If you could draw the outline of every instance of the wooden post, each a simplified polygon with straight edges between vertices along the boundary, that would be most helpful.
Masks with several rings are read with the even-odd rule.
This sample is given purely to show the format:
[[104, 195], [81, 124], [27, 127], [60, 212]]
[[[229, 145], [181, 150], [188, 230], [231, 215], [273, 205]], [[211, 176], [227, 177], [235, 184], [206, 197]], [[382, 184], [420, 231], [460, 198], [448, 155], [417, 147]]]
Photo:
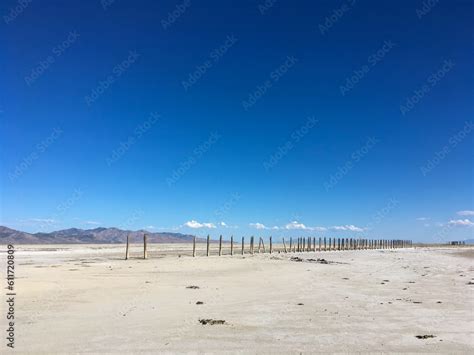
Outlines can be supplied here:
[[242, 237], [241, 244], [241, 255], [244, 255], [244, 237]]
[[193, 257], [197, 256], [196, 255], [196, 238], [194, 235], [193, 240]]
[[272, 236], [270, 236], [269, 243], [269, 253], [272, 254]]
[[260, 236], [259, 240], [258, 251], [259, 254], [261, 252], [261, 248], [262, 238]]
[[250, 247], [251, 255], [255, 254], [254, 253], [254, 237], [252, 236], [250, 240]]
[[292, 251], [292, 239], [290, 236], [290, 244], [289, 247], [291, 253]]
[[306, 240], [306, 238], [302, 237], [302, 252], [305, 252]]
[[324, 251], [327, 251], [327, 248], [326, 237], [324, 237]]
[[[285, 240], [283, 237], [283, 240], [284, 252], [287, 253], [287, 248], [286, 247]], [[291, 251], [291, 246], [290, 249]]]
[[126, 251], [125, 260], [128, 260], [129, 258], [129, 235], [127, 235], [126, 246]]
[[148, 235], [144, 234], [144, 251], [143, 258], [146, 259], [147, 259], [147, 236]]
[[316, 237], [313, 237], [313, 251], [316, 252]]
[[231, 256], [233, 256], [233, 248], [234, 244], [233, 241], [233, 236], [231, 236]]
[[206, 255], [209, 256], [210, 254], [210, 237], [208, 234], [207, 239], [207, 248]]
[[318, 251], [321, 252], [321, 237], [319, 237], [319, 244]]
[[223, 255], [222, 254], [222, 235], [220, 235], [219, 240], [219, 256]]

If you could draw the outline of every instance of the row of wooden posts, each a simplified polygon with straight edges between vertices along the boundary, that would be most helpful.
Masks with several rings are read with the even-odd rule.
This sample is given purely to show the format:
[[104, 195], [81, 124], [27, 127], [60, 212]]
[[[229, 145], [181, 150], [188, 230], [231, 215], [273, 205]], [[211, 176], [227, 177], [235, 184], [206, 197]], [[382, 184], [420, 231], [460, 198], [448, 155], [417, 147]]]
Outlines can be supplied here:
[[[381, 249], [389, 249], [406, 248], [412, 246], [412, 240], [397, 240], [346, 238], [319, 238], [317, 242], [316, 237], [301, 237], [293, 241], [293, 238], [289, 238], [289, 247], [285, 242], [285, 238], [283, 238], [283, 250], [278, 250], [286, 253], [305, 252], [328, 251], [360, 250]], [[257, 253], [266, 252], [264, 240], [260, 236]], [[147, 260], [147, 235], [145, 234], [143, 239], [144, 243], [143, 258]], [[253, 235], [250, 239], [249, 251], [252, 256], [255, 252]], [[210, 257], [210, 237], [208, 234], [206, 242], [206, 255]], [[219, 241], [219, 248], [218, 255], [221, 256], [223, 248], [223, 239], [221, 234]], [[230, 244], [230, 255], [234, 255], [234, 239], [231, 235]], [[240, 253], [244, 256], [245, 250], [245, 240], [242, 236], [241, 243], [241, 248]], [[126, 255], [125, 260], [129, 259], [129, 236], [127, 236], [126, 251]], [[192, 254], [194, 258], [196, 255], [196, 237], [194, 236]], [[272, 236], [269, 239], [269, 254], [273, 253], [273, 247]]]

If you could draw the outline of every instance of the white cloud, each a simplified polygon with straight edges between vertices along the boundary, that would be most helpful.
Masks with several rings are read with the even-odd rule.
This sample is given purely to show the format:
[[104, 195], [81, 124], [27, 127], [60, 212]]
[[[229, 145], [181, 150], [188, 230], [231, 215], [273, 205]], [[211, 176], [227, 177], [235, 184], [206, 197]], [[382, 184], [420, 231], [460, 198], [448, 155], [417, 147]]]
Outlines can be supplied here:
[[258, 223], [250, 223], [249, 226], [260, 230], [267, 229], [269, 228], [264, 225], [265, 224], [260, 223], [256, 222]]
[[220, 226], [225, 227], [227, 227], [227, 224], [225, 222], [221, 221], [220, 224]]
[[286, 224], [285, 229], [290, 230], [307, 230], [310, 229], [303, 224], [296, 221], [289, 222], [291, 223]]
[[99, 225], [102, 223], [95, 221], [85, 221], [84, 224], [91, 225]]
[[211, 223], [200, 223], [194, 220], [192, 220], [185, 223], [184, 226], [195, 229], [203, 228], [207, 228], [211, 229], [216, 228], [215, 224]]
[[29, 218], [29, 221], [39, 223], [55, 223], [58, 221], [54, 219], [35, 218], [31, 218], [30, 220]]
[[357, 227], [353, 225], [345, 225], [341, 226], [335, 226], [331, 227], [332, 230], [341, 231], [346, 231], [359, 232], [363, 232], [364, 230], [364, 228]]
[[312, 227], [304, 225], [304, 224], [297, 221], [293, 221], [285, 225], [284, 229], [291, 230], [300, 230], [319, 231], [325, 231], [328, 229], [324, 227]]
[[420, 217], [415, 219], [418, 221], [426, 221], [431, 219], [427, 217], [426, 217]]
[[458, 211], [457, 214], [461, 216], [474, 216], [474, 211], [469, 210], [465, 210], [463, 211]]
[[457, 226], [468, 226], [466, 227], [474, 226], [474, 223], [472, 222], [468, 219], [463, 219], [465, 220], [450, 220], [448, 223], [448, 225]]
[[147, 226], [143, 227], [143, 229], [156, 229], [156, 227], [152, 225]]
[[[256, 229], [263, 230], [292, 230], [315, 231], [327, 231], [329, 228], [317, 226], [315, 227], [307, 226], [304, 224], [297, 221], [292, 221], [281, 227], [277, 226], [269, 227], [261, 223], [250, 223], [249, 226]], [[357, 232], [361, 232], [365, 230], [364, 228], [357, 227], [353, 225], [346, 225], [342, 226], [334, 226], [329, 229], [335, 230], [350, 231]]]

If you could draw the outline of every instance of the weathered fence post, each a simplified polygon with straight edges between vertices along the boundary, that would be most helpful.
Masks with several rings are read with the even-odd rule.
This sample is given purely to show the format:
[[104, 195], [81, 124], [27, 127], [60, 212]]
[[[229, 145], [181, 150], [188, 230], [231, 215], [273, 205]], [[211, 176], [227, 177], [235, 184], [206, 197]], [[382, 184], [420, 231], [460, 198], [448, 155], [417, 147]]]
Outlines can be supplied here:
[[255, 254], [254, 253], [254, 237], [252, 236], [250, 240], [250, 243], [251, 255]]
[[196, 238], [194, 235], [193, 240], [193, 254], [192, 254], [194, 258], [196, 255]]
[[327, 244], [326, 237], [324, 237], [324, 251], [327, 251]]
[[241, 255], [244, 255], [244, 237], [242, 237], [241, 244]]
[[128, 260], [129, 258], [129, 235], [127, 235], [126, 246], [126, 251], [125, 260]]
[[148, 235], [144, 234], [144, 251], [143, 258], [146, 259], [147, 259], [147, 236]]
[[219, 240], [219, 256], [223, 255], [222, 254], [222, 235], [220, 235]]
[[233, 237], [232, 235], [230, 240], [231, 244], [231, 251], [230, 252], [232, 257], [233, 255], [233, 248], [234, 246]]
[[209, 256], [210, 252], [210, 237], [208, 234], [207, 239], [207, 248], [206, 255]]
[[292, 237], [290, 237], [290, 241], [289, 248], [290, 252], [292, 252]]
[[272, 254], [272, 236], [270, 236], [269, 243], [269, 253]]
[[302, 252], [303, 252], [307, 251], [305, 250], [306, 244], [306, 238], [302, 237]]
[[319, 237], [319, 244], [318, 251], [321, 252], [321, 237]]
[[286, 247], [285, 240], [283, 237], [283, 240], [284, 252], [287, 253], [287, 248]]

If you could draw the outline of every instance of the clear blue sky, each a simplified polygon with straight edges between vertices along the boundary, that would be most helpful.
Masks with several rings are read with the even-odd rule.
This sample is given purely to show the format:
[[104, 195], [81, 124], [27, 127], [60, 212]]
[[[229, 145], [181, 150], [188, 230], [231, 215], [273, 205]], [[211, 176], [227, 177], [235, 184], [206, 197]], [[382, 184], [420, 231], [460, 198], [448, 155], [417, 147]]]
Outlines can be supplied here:
[[372, 236], [421, 240], [463, 239], [473, 237], [474, 209], [473, 5], [471, 1], [440, 1], [427, 9], [421, 1], [280, 1], [217, 1], [44, 1], [35, 2], [2, 1], [0, 26], [4, 45], [0, 61], [3, 71], [0, 107], [1, 127], [1, 224], [27, 231], [116, 226], [216, 235], [259, 235]]

